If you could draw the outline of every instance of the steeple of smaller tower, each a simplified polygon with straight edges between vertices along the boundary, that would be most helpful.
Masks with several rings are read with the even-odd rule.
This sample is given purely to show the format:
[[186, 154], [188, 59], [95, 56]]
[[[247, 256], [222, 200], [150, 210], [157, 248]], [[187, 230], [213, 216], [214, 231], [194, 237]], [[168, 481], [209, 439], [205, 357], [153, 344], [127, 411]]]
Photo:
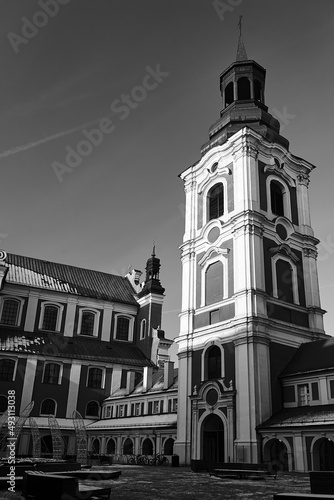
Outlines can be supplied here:
[[147, 261], [146, 268], [146, 272], [145, 283], [139, 295], [140, 296], [150, 293], [154, 293], [158, 294], [163, 295], [165, 289], [161, 286], [159, 272], [160, 274], [160, 259], [156, 257], [155, 251], [155, 244], [154, 244], [151, 256]]
[[242, 35], [242, 15], [240, 15], [239, 18], [239, 24], [238, 22], [239, 30], [239, 39], [238, 44], [236, 61], [243, 61], [248, 59]]

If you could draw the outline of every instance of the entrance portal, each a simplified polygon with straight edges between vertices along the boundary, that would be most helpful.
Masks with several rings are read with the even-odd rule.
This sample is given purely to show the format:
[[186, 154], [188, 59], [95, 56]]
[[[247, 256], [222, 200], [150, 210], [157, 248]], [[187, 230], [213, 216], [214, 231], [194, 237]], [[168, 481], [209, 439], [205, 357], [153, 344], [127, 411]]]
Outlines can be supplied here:
[[222, 420], [218, 416], [213, 414], [209, 416], [204, 420], [202, 428], [203, 429], [202, 438], [202, 453], [204, 461], [213, 462], [224, 462], [224, 429]]

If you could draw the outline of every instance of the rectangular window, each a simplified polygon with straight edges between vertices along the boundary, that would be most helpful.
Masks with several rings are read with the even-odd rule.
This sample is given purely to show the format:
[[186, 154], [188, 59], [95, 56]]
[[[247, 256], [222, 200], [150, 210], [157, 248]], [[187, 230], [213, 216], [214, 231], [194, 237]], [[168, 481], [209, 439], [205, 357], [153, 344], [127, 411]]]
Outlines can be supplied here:
[[124, 405], [119, 405], [118, 410], [119, 408], [118, 415], [119, 417], [123, 417], [124, 415]]
[[140, 403], [136, 403], [135, 406], [135, 415], [138, 416], [140, 415], [140, 405], [141, 407]]
[[178, 403], [178, 399], [176, 398], [174, 399], [173, 400], [173, 406], [172, 408], [173, 412], [177, 412]]
[[111, 407], [109, 406], [107, 406], [106, 411], [107, 409], [106, 416], [108, 418], [110, 418], [111, 414]]
[[318, 401], [320, 399], [319, 396], [319, 391], [318, 382], [314, 382], [312, 383], [311, 384], [312, 396], [312, 400]]
[[153, 413], [155, 414], [159, 413], [159, 401], [154, 401], [153, 404]]
[[131, 416], [134, 416], [135, 412], [134, 414], [135, 411], [133, 402], [131, 405]]
[[129, 318], [123, 317], [118, 317], [117, 320], [116, 334], [116, 338], [117, 340], [128, 341], [129, 339], [129, 334], [130, 322]]
[[102, 384], [103, 370], [98, 368], [89, 368], [88, 372], [87, 387], [96, 388], [101, 388]]
[[3, 304], [1, 318], [1, 323], [6, 325], [15, 326], [17, 325], [18, 315], [20, 306], [20, 302], [16, 300], [12, 299], [4, 299]]
[[162, 399], [160, 402], [160, 413], [163, 413], [164, 411], [164, 402]]
[[219, 310], [215, 310], [210, 312], [210, 324], [214, 324], [219, 322]]
[[309, 385], [307, 384], [297, 385], [298, 399], [298, 405], [301, 406], [305, 406], [309, 405]]
[[59, 364], [51, 363], [47, 363], [45, 366], [44, 370], [43, 383], [50, 384], [59, 384], [60, 366]]
[[127, 380], [127, 375], [128, 371], [126, 370], [122, 370], [121, 379], [120, 389], [121, 388], [126, 388]]
[[149, 403], [148, 401], [148, 415], [151, 415], [152, 413], [152, 408], [153, 404], [151, 400]]
[[334, 380], [331, 380], [329, 381], [330, 385], [330, 398], [333, 399], [334, 399]]

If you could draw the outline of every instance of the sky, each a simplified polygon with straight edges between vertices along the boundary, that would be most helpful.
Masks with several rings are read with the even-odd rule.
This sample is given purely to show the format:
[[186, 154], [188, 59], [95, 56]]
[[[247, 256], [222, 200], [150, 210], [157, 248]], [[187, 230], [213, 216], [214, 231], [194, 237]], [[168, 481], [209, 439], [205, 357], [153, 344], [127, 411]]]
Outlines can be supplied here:
[[334, 0], [104, 0], [0, 0], [0, 55], [2, 74], [0, 81], [0, 248], [9, 252], [125, 276], [129, 265], [144, 271], [155, 240], [157, 256], [161, 259], [161, 281], [166, 290], [162, 326], [168, 338], [178, 337], [181, 279], [180, 246], [184, 229], [184, 189], [179, 174], [200, 158], [200, 146], [207, 141], [209, 127], [218, 119], [221, 107], [218, 75], [236, 59], [239, 15], [243, 16], [243, 36], [249, 59], [254, 59], [267, 70], [266, 101], [270, 111], [281, 121], [282, 133], [290, 142], [290, 152], [316, 165], [309, 187], [312, 224], [319, 243], [318, 269], [322, 307], [326, 310], [325, 327], [328, 334], [334, 335], [334, 227], [333, 102]]

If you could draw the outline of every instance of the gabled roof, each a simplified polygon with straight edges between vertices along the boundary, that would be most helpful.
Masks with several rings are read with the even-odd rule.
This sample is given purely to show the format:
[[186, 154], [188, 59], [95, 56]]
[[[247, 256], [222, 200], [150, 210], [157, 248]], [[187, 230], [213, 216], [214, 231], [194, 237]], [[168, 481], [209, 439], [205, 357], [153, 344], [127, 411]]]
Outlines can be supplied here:
[[9, 264], [9, 270], [5, 280], [10, 283], [39, 288], [81, 296], [122, 303], [137, 305], [134, 295], [134, 291], [128, 279], [123, 277], [89, 269], [85, 269], [73, 266], [12, 254], [7, 254], [6, 263]]
[[306, 426], [315, 425], [334, 425], [334, 405], [323, 405], [321, 406], [304, 406], [293, 408], [284, 409], [277, 412], [269, 419], [258, 427], [258, 430], [276, 427]]
[[294, 375], [330, 369], [334, 369], [334, 337], [328, 337], [328, 338], [321, 340], [302, 344], [298, 349], [295, 355], [281, 374], [282, 377], [290, 375]]
[[2, 330], [0, 333], [0, 352], [12, 353], [39, 354], [46, 356], [49, 355], [53, 357], [88, 360], [98, 362], [123, 364], [136, 367], [155, 366], [153, 362], [147, 358], [137, 346], [131, 343], [118, 341], [104, 342], [94, 338], [74, 337], [66, 337], [51, 333], [31, 336], [25, 332], [17, 332]]

